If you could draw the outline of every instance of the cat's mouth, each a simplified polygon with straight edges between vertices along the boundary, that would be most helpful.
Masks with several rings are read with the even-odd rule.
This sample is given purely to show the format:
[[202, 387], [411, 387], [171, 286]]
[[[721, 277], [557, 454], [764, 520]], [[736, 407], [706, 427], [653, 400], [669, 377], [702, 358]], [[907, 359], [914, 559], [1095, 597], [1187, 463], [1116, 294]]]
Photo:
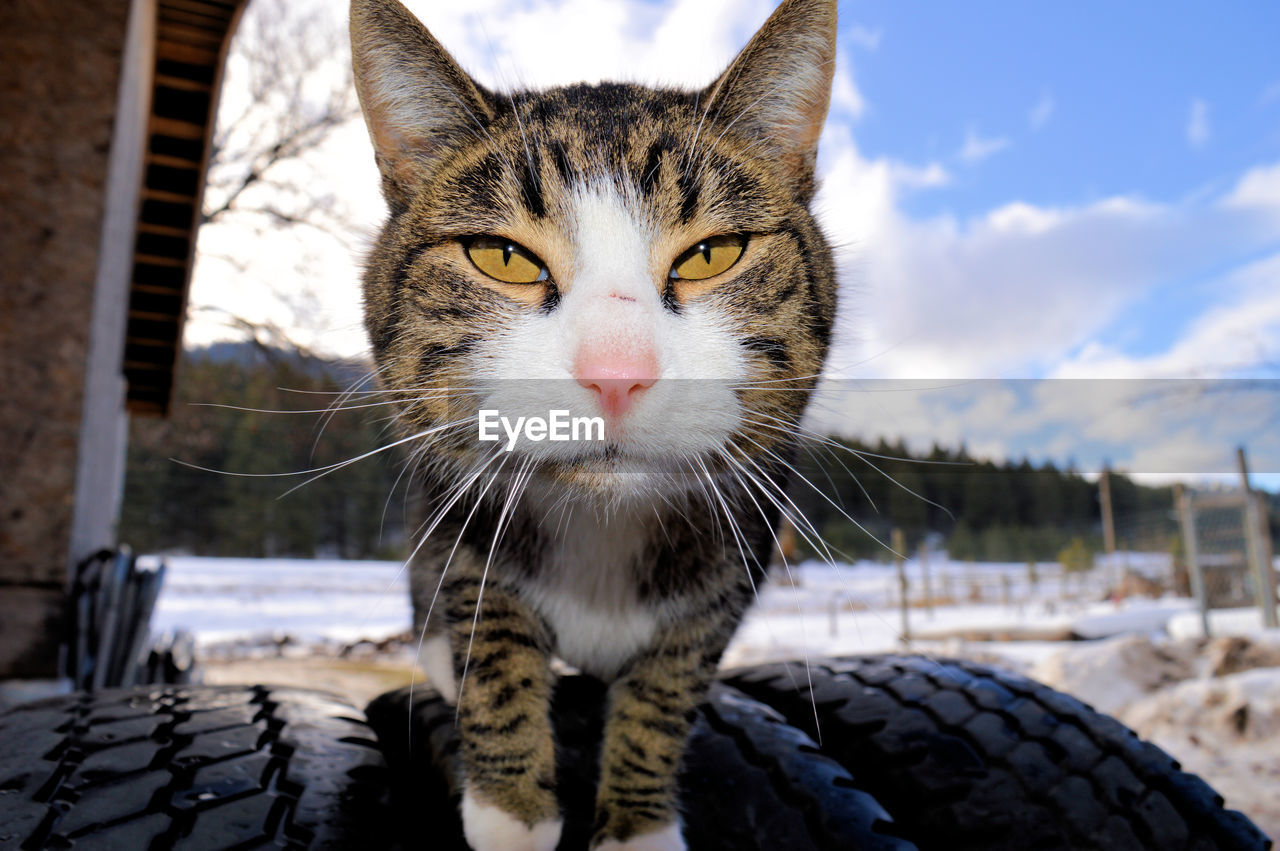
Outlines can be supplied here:
[[577, 449], [573, 455], [539, 460], [530, 466], [531, 479], [550, 485], [568, 486], [585, 495], [612, 498], [646, 497], [657, 498], [686, 493], [698, 487], [698, 482], [714, 475], [720, 465], [703, 456], [678, 456], [650, 454], [622, 444], [611, 443], [593, 447]]

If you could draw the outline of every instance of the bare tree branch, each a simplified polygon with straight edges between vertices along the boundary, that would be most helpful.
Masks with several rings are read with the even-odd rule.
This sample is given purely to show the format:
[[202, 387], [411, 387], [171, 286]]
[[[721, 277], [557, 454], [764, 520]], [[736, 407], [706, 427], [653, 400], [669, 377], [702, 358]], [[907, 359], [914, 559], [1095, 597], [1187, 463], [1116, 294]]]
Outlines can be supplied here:
[[[313, 230], [351, 250], [358, 242], [355, 215], [329, 190], [324, 150], [336, 132], [359, 118], [344, 29], [328, 8], [280, 0], [255, 0], [241, 25], [227, 62], [227, 81], [213, 139], [201, 224], [219, 226], [220, 239], [201, 240], [200, 255], [225, 262], [238, 275], [252, 281], [257, 271], [264, 299], [278, 299], [301, 321], [318, 313], [316, 294], [306, 290], [323, 260], [308, 254], [304, 239], [289, 240], [284, 250], [263, 241]], [[260, 346], [267, 344], [301, 349], [286, 327], [246, 317], [249, 311], [204, 304], [192, 309], [224, 316], [226, 324]], [[286, 256], [281, 251], [300, 252], [296, 278], [281, 280], [263, 273], [257, 258]], [[232, 256], [241, 244], [244, 252]], [[216, 241], [218, 249], [206, 249]]]

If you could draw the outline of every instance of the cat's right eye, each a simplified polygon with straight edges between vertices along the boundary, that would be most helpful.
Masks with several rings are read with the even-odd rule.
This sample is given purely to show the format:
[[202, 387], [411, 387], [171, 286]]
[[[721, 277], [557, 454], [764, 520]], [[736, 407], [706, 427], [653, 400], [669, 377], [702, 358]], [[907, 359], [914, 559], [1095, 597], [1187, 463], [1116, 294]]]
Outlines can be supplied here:
[[468, 241], [465, 246], [468, 256], [479, 271], [492, 278], [506, 283], [527, 284], [547, 280], [548, 274], [545, 264], [534, 254], [518, 244], [504, 238], [481, 236]]

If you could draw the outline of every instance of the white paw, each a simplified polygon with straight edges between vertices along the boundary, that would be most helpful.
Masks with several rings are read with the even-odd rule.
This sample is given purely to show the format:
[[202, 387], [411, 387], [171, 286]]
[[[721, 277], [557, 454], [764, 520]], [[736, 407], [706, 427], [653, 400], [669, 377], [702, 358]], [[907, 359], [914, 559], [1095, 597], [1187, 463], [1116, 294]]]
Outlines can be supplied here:
[[457, 705], [458, 690], [453, 667], [451, 650], [447, 634], [438, 634], [427, 639], [423, 644], [419, 653], [419, 663], [427, 675], [430, 685], [435, 688], [449, 705]]
[[607, 840], [596, 846], [595, 851], [686, 851], [686, 845], [678, 822], [674, 822], [661, 829], [633, 837], [625, 841]]
[[479, 800], [468, 789], [463, 796], [461, 810], [465, 838], [474, 851], [554, 851], [559, 842], [563, 823], [562, 819], [549, 820], [537, 823], [531, 828], [498, 807]]

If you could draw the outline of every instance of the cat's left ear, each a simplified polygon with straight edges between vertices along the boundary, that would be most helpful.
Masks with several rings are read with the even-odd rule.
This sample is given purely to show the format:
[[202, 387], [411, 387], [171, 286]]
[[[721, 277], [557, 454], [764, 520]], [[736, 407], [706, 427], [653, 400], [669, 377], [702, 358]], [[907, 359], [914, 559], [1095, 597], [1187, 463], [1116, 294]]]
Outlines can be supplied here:
[[817, 145], [828, 109], [835, 64], [837, 4], [834, 0], [784, 0], [727, 69], [703, 94], [710, 116], [749, 142], [763, 147], [762, 156], [777, 163], [798, 198], [806, 203], [813, 194]]

